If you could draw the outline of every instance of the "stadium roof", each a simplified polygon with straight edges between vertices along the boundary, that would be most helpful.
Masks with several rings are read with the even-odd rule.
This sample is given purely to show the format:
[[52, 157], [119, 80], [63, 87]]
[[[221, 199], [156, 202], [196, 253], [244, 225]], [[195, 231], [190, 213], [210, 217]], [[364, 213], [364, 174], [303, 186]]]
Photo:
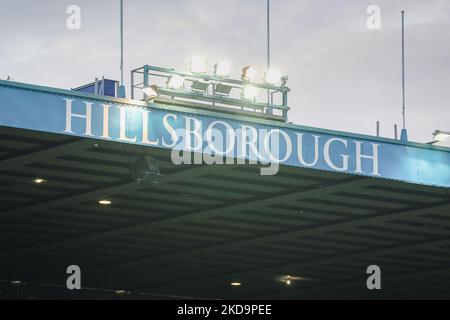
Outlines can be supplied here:
[[[142, 105], [141, 102], [95, 96], [88, 94], [1, 81], [0, 86], [0, 113], [2, 117], [0, 129], [0, 214], [2, 239], [0, 246], [1, 290], [9, 292], [12, 280], [23, 281], [29, 297], [75, 297], [114, 298], [113, 291], [119, 289], [130, 291], [133, 298], [313, 298], [450, 298], [450, 184], [450, 149], [311, 128], [312, 132], [388, 144], [393, 148], [425, 151], [440, 161], [438, 175], [416, 175], [417, 181], [362, 175], [282, 164], [277, 175], [260, 175], [260, 165], [176, 165], [171, 162], [171, 149], [49, 131], [4, 124], [19, 115], [6, 119], [4, 115], [27, 107], [37, 115], [54, 96], [107, 103]], [[140, 156], [147, 156], [161, 173], [155, 181], [137, 183], [130, 175], [130, 167]], [[83, 291], [75, 292], [65, 289], [67, 265], [81, 266]], [[382, 291], [371, 291], [366, 288], [366, 267], [375, 264], [382, 269]], [[205, 111], [182, 109], [187, 113], [208, 117], [218, 115]], [[256, 124], [264, 121], [234, 116], [235, 121]], [[27, 100], [29, 91], [38, 92], [46, 97]], [[277, 127], [306, 129], [298, 126], [276, 123]], [[98, 205], [101, 199], [111, 200], [111, 206]], [[46, 178], [44, 183], [34, 183], [37, 177]], [[289, 286], [283, 280], [288, 276], [293, 280]], [[240, 282], [242, 286], [231, 286], [230, 282]], [[156, 105], [152, 108], [176, 108]], [[276, 125], [265, 121], [266, 126]]]

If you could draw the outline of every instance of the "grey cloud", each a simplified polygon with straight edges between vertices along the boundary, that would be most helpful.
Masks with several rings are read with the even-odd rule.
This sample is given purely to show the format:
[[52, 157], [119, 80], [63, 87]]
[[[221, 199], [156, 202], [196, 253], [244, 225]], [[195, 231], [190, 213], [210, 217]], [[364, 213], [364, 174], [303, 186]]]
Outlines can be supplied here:
[[[354, 132], [374, 134], [376, 120], [382, 121], [382, 134], [391, 137], [393, 123], [401, 124], [400, 57], [400, 9], [407, 12], [406, 46], [408, 127], [412, 140], [430, 141], [433, 129], [450, 129], [450, 62], [450, 2], [445, 0], [396, 0], [340, 0], [272, 0], [272, 63], [290, 76], [290, 121], [300, 124]], [[89, 1], [85, 0], [61, 1], [1, 1], [0, 22], [0, 34], [2, 41], [0, 48], [0, 78], [10, 74], [18, 81], [68, 88], [90, 81], [97, 75], [119, 79], [119, 48], [118, 1]], [[212, 63], [220, 59], [228, 59], [234, 67], [233, 74], [238, 77], [242, 65], [252, 64], [262, 73], [265, 66], [265, 0], [240, 1], [172, 0], [125, 0], [125, 62], [127, 80], [131, 69], [144, 64], [181, 68], [185, 68], [190, 54], [203, 53]], [[82, 8], [82, 29], [78, 31], [66, 30], [66, 6], [76, 4]], [[366, 9], [371, 3], [381, 6], [382, 30], [369, 32], [366, 27]]]

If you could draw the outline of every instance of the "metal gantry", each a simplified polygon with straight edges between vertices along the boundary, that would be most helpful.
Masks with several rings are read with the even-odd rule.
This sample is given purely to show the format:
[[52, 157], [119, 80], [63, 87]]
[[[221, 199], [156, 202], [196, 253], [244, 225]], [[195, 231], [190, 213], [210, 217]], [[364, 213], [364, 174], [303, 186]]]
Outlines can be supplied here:
[[[146, 65], [131, 71], [131, 99], [138, 99], [136, 89], [142, 90], [151, 86], [157, 94], [151, 97], [142, 92], [141, 100], [151, 100], [156, 103], [170, 104], [174, 105], [206, 109], [215, 111], [236, 113], [287, 122], [288, 102], [287, 96], [290, 90], [286, 85], [287, 77], [282, 77], [280, 86], [264, 83], [260, 83], [241, 79], [237, 79], [204, 73], [196, 73], [185, 71], [178, 71], [172, 68], [164, 68]], [[175, 76], [182, 80], [182, 85], [176, 87], [170, 86], [170, 82]], [[254, 95], [249, 97], [245, 92], [247, 90], [254, 90]], [[264, 96], [263, 92], [269, 92], [269, 95], [262, 100], [258, 99]]]

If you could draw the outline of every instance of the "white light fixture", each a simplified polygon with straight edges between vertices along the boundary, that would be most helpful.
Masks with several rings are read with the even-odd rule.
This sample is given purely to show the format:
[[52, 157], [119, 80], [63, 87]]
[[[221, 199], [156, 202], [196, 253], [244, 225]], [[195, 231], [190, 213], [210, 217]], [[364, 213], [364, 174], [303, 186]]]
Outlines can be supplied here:
[[129, 291], [123, 290], [116, 290], [115, 293], [115, 295], [120, 296], [129, 295], [130, 293]]
[[171, 89], [181, 89], [183, 86], [185, 79], [183, 76], [177, 75], [172, 75], [169, 79], [167, 83], [167, 87]]
[[41, 184], [45, 182], [46, 180], [42, 178], [37, 178], [33, 180], [35, 182], [33, 183], [40, 184]]
[[152, 85], [147, 87], [146, 87], [142, 89], [143, 93], [145, 94], [147, 99], [153, 99], [159, 96], [158, 90], [156, 85]]
[[433, 139], [436, 141], [446, 141], [450, 136], [450, 131], [446, 131], [436, 130], [435, 131], [433, 134]]
[[101, 199], [103, 200], [99, 200], [98, 203], [101, 205], [110, 205], [113, 203], [109, 200]]
[[249, 66], [245, 66], [242, 70], [242, 72], [241, 79], [245, 81], [250, 81], [254, 80], [256, 74], [256, 70], [253, 68]]
[[219, 83], [215, 85], [215, 94], [219, 95], [220, 96], [227, 96], [230, 94], [231, 90], [234, 87], [227, 85], [226, 85], [222, 83]]
[[264, 77], [264, 82], [270, 84], [274, 85], [278, 84], [281, 80], [281, 74], [277, 69], [271, 68], [265, 72]]
[[298, 281], [302, 281], [313, 280], [313, 279], [299, 276], [289, 275], [282, 275], [277, 278], [277, 281], [283, 283], [288, 286], [292, 285], [296, 282]]
[[214, 75], [222, 77], [227, 77], [230, 75], [230, 71], [231, 69], [230, 64], [229, 64], [225, 62], [219, 62], [214, 65]]
[[238, 282], [234, 281], [236, 282], [231, 282], [230, 284], [231, 286], [235, 286], [236, 287], [241, 286], [241, 282]]
[[207, 81], [196, 80], [192, 82], [192, 84], [191, 89], [196, 92], [206, 93], [207, 89], [208, 89], [209, 83], [208, 81]]
[[252, 85], [247, 85], [243, 87], [242, 97], [247, 100], [255, 100], [256, 97], [259, 92], [258, 88]]
[[190, 71], [193, 73], [205, 73], [206, 71], [206, 58], [202, 56], [192, 56], [190, 60]]

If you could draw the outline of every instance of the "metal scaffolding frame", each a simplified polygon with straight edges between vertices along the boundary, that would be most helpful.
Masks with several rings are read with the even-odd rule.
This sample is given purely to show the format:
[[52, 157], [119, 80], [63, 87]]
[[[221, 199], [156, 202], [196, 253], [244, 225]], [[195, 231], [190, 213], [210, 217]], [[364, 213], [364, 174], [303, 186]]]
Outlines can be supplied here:
[[[284, 82], [279, 86], [268, 84], [235, 79], [202, 73], [195, 73], [182, 71], [178, 71], [172, 68], [163, 68], [146, 65], [131, 71], [131, 99], [136, 99], [136, 89], [143, 89], [152, 85], [154, 86], [158, 93], [158, 97], [152, 99], [155, 103], [174, 104], [181, 106], [197, 107], [222, 112], [230, 112], [285, 122], [287, 122], [287, 113], [289, 109], [287, 95], [290, 90]], [[226, 93], [220, 93], [220, 88], [224, 88], [228, 93], [234, 90], [244, 91], [245, 86], [250, 86], [269, 91], [268, 100], [263, 102], [249, 99], [231, 97]], [[179, 89], [168, 88], [166, 84], [173, 75], [183, 76], [185, 83], [190, 84], [190, 89], [183, 88]], [[203, 89], [192, 89], [193, 83], [201, 83], [204, 85]], [[164, 85], [154, 85], [158, 79], [164, 79]], [[281, 103], [275, 103], [276, 95], [281, 95]], [[148, 100], [144, 93], [141, 100]], [[139, 75], [142, 80], [138, 82], [135, 82]]]

